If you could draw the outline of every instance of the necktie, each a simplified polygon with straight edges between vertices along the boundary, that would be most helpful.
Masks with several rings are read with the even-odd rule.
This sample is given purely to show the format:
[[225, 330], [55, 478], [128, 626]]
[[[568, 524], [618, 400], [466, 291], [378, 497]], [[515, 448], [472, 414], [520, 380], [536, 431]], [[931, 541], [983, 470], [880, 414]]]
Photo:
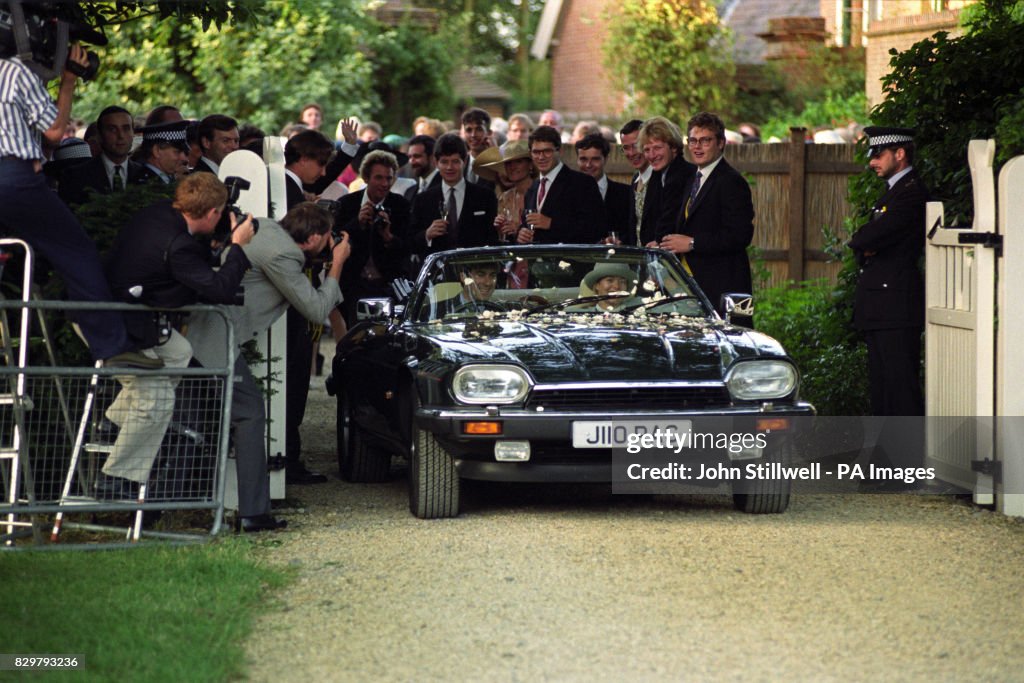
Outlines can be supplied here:
[[549, 178], [545, 177], [542, 177], [540, 183], [538, 195], [538, 203], [537, 210], [539, 211], [544, 201], [546, 194], [546, 184]]
[[120, 165], [114, 165], [114, 172], [112, 184], [112, 188], [114, 192], [119, 192], [124, 190], [124, 181], [122, 175], [122, 169]]
[[634, 191], [635, 212], [638, 229], [643, 217], [643, 210], [647, 186], [647, 185], [642, 178], [638, 178], [635, 184]]
[[457, 204], [455, 196], [455, 187], [449, 188], [449, 194], [447, 202], [447, 218], [449, 225], [449, 237], [453, 246], [458, 246], [457, 235], [458, 231], [457, 229], [458, 221]]
[[695, 200], [699, 190], [701, 178], [701, 172], [698, 171], [695, 176], [686, 205], [685, 217], [688, 218], [690, 206]]
[[452, 225], [456, 224], [458, 220], [457, 205], [455, 194], [455, 189], [453, 186], [449, 191], [449, 195], [447, 201], [447, 210], [448, 220]]

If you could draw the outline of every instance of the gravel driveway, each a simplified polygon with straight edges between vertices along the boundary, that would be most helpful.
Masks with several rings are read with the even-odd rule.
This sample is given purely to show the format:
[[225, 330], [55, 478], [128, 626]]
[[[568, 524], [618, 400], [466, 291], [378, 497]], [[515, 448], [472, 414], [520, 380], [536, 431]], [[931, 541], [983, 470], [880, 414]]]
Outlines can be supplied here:
[[404, 477], [379, 485], [354, 485], [339, 481], [334, 456], [334, 400], [327, 397], [318, 378], [307, 413], [304, 438], [309, 463], [332, 475], [329, 484], [290, 488], [289, 530], [260, 541], [267, 561], [297, 567], [298, 580], [272, 603], [247, 646], [253, 681], [780, 681], [1020, 681], [1024, 675], [1024, 525], [949, 496], [871, 495], [846, 494], [796, 497], [786, 515], [757, 517], [735, 513], [727, 497], [613, 496], [604, 487], [469, 486], [460, 518], [422, 522], [409, 515]]

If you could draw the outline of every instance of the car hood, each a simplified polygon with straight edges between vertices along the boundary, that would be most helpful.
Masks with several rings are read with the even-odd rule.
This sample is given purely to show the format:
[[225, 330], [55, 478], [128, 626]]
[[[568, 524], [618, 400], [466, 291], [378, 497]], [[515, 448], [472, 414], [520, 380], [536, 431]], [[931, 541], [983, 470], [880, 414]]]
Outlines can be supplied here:
[[552, 316], [538, 320], [481, 320], [452, 323], [435, 322], [420, 327], [419, 334], [435, 347], [431, 356], [445, 363], [460, 364], [471, 362], [513, 362], [526, 368], [538, 383], [616, 380], [668, 380], [721, 381], [728, 367], [738, 359], [763, 356], [785, 357], [782, 347], [770, 337], [717, 321], [691, 318], [616, 321], [584, 316]]

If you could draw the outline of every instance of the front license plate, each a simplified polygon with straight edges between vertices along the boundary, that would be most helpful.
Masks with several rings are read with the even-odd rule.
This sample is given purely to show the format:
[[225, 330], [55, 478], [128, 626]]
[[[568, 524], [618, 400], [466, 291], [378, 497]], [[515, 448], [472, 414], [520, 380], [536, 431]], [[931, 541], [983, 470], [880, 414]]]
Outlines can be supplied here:
[[663, 421], [647, 420], [635, 421], [626, 420], [604, 421], [573, 421], [573, 448], [625, 448], [629, 442], [630, 435], [635, 434], [656, 433], [659, 429], [662, 434], [675, 433], [685, 433], [691, 430], [691, 420], [667, 420]]

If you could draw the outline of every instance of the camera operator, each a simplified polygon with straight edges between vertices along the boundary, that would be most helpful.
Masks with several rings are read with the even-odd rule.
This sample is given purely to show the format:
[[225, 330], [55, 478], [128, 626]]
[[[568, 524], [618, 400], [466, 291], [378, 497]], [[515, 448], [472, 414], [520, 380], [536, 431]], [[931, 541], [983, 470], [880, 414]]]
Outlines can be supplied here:
[[[201, 302], [225, 304], [236, 303], [242, 277], [251, 265], [242, 249], [231, 249], [218, 271], [211, 266], [209, 248], [194, 237], [212, 234], [224, 210], [229, 191], [213, 174], [200, 173], [184, 177], [176, 187], [174, 200], [162, 200], [136, 213], [121, 230], [111, 250], [108, 273], [112, 291], [122, 301], [164, 308], [176, 308]], [[108, 476], [97, 482], [97, 496], [105, 498], [132, 497], [136, 484], [146, 482], [173, 412], [174, 392], [178, 377], [145, 377], [121, 378], [123, 389], [107, 412], [107, 418], [121, 427], [114, 447], [102, 470]], [[192, 358], [192, 346], [175, 328], [178, 316], [134, 311], [125, 316], [130, 335], [148, 357], [162, 359], [166, 367], [184, 368]], [[254, 233], [251, 215], [239, 222], [230, 215], [232, 245], [248, 244]], [[250, 512], [255, 515], [269, 512], [269, 508]]]
[[365, 155], [360, 166], [360, 175], [366, 183], [365, 189], [344, 196], [339, 200], [335, 217], [335, 225], [349, 234], [352, 247], [352, 254], [348, 267], [344, 270], [341, 284], [346, 322], [351, 326], [355, 324], [356, 306], [359, 298], [390, 295], [390, 283], [396, 278], [406, 276], [405, 267], [409, 254], [408, 227], [410, 208], [409, 202], [401, 195], [391, 192], [399, 166], [395, 155], [378, 149]]
[[[69, 51], [65, 69], [62, 74], [56, 104], [50, 97], [43, 82], [17, 57], [0, 57], [0, 168], [0, 225], [11, 235], [25, 240], [37, 253], [49, 262], [65, 282], [70, 299], [78, 301], [111, 301], [112, 296], [102, 270], [96, 249], [73, 214], [49, 187], [40, 172], [44, 146], [51, 150], [58, 146], [68, 123], [77, 76], [70, 68], [85, 69], [90, 63], [85, 49], [75, 42]], [[138, 353], [127, 337], [122, 316], [118, 312], [97, 311], [76, 317], [94, 359], [113, 365], [158, 368], [162, 363]]]
[[[339, 281], [350, 252], [347, 235], [343, 233], [335, 240], [330, 233], [332, 219], [329, 210], [306, 201], [297, 205], [289, 211], [280, 224], [262, 218], [260, 231], [243, 249], [252, 265], [242, 282], [246, 293], [244, 305], [228, 311], [236, 343], [240, 346], [270, 328], [289, 306], [311, 323], [319, 324], [341, 300]], [[264, 396], [253, 378], [247, 363], [237, 349], [233, 349], [236, 382], [231, 407], [232, 430], [237, 454], [240, 528], [247, 532], [270, 530], [283, 527], [284, 523], [258, 511], [269, 509], [269, 488], [266, 469], [265, 412]], [[226, 331], [221, 317], [199, 312], [191, 318], [188, 334], [198, 360], [205, 365], [222, 367], [229, 361], [223, 357]], [[304, 271], [307, 257], [318, 255], [328, 247], [331, 251], [331, 262], [321, 285], [314, 288]], [[308, 363], [303, 380], [308, 387]]]

